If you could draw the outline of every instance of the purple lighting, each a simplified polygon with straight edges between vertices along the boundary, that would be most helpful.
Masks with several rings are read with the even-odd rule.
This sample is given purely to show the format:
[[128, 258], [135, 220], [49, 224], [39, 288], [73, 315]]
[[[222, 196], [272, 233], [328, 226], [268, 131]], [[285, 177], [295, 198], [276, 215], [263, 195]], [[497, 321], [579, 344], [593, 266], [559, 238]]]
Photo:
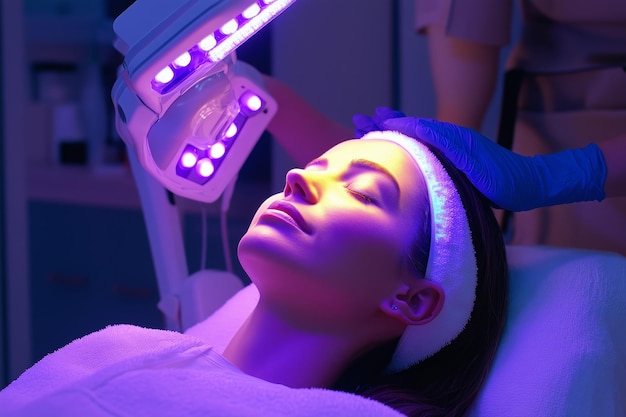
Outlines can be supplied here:
[[200, 177], [207, 178], [211, 176], [214, 172], [215, 168], [212, 162], [207, 158], [200, 160], [196, 166], [196, 168], [197, 172]]
[[220, 29], [221, 32], [226, 35], [230, 35], [236, 32], [239, 26], [239, 25], [236, 19], [232, 19], [222, 26]]
[[245, 104], [251, 111], [255, 112], [259, 110], [262, 106], [262, 102], [259, 96], [253, 95], [251, 95], [246, 99]]
[[220, 28], [208, 34], [196, 44], [180, 54], [178, 58], [154, 76], [151, 83], [153, 90], [160, 94], [166, 94], [180, 84], [196, 71], [210, 68], [230, 54], [240, 45], [291, 4], [294, 0], [264, 0], [262, 1], [255, 1], [242, 12], [227, 22]]
[[217, 42], [214, 35], [212, 34], [203, 39], [198, 45], [200, 49], [204, 51], [208, 51], [215, 47], [217, 44]]
[[189, 52], [185, 52], [177, 58], [174, 62], [174, 66], [178, 68], [180, 68], [185, 67], [191, 63], [191, 56]]
[[170, 82], [174, 77], [174, 73], [172, 69], [168, 66], [164, 68], [155, 76], [155, 81], [159, 83], [164, 84]]
[[250, 91], [245, 91], [239, 98], [241, 112], [235, 116], [233, 121], [225, 131], [222, 137], [210, 138], [206, 138], [206, 144], [202, 144], [203, 140], [199, 137], [190, 138], [191, 142], [188, 142], [180, 154], [176, 168], [176, 174], [181, 177], [198, 184], [202, 185], [208, 182], [220, 168], [226, 158], [236, 139], [244, 127], [248, 119], [259, 113], [267, 103], [256, 94]]
[[247, 19], [251, 19], [252, 18], [260, 13], [261, 9], [259, 5], [255, 3], [246, 9], [242, 12], [242, 16]]
[[251, 116], [259, 112], [264, 108], [265, 104], [261, 97], [254, 93], [250, 91], [246, 91], [240, 96], [239, 101], [242, 112], [247, 116]]
[[237, 125], [234, 123], [232, 123], [227, 130], [225, 134], [225, 138], [230, 139], [234, 137], [237, 134], [238, 130]]
[[192, 150], [188, 150], [183, 153], [183, 154], [181, 158], [181, 163], [182, 167], [189, 169], [195, 166], [198, 160], [198, 156], [195, 154], [197, 153]]
[[218, 142], [211, 146], [210, 151], [210, 157], [214, 159], [218, 159], [225, 155], [226, 149], [224, 144], [220, 142]]

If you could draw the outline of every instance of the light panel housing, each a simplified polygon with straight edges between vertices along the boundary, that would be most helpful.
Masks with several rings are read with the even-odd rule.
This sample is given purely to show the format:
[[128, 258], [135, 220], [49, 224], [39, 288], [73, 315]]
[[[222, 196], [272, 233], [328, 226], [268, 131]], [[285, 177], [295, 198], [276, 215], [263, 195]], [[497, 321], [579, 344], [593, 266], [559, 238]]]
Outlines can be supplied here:
[[261, 76], [254, 68], [236, 59], [235, 50], [296, 0], [190, 0], [181, 2], [168, 0], [138, 0], [115, 20], [116, 47], [125, 57], [111, 94], [116, 112], [116, 128], [127, 146], [131, 147], [142, 167], [174, 194], [204, 202], [214, 202], [239, 171], [277, 109], [275, 101], [263, 88]]

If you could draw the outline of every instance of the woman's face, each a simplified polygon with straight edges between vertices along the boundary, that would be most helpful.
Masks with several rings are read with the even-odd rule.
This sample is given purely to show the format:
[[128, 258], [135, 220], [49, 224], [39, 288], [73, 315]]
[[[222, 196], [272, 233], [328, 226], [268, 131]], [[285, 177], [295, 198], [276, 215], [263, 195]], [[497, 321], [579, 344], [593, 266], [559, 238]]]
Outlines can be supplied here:
[[239, 245], [238, 253], [241, 264], [258, 287], [262, 298], [296, 317], [310, 315], [318, 320], [336, 323], [363, 319], [365, 314], [378, 314], [381, 305], [407, 277], [406, 259], [409, 248], [417, 234], [415, 216], [428, 215], [424, 206], [426, 189], [421, 173], [409, 154], [393, 142], [382, 140], [350, 140], [337, 145], [302, 169], [288, 171], [284, 192], [271, 197], [261, 205]]

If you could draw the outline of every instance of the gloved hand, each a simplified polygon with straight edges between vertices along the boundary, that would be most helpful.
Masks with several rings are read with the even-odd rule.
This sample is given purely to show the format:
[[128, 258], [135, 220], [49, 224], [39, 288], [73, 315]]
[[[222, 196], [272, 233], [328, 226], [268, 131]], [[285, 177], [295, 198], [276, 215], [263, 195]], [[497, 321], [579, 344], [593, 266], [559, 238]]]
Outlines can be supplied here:
[[386, 119], [405, 117], [406, 115], [402, 112], [385, 107], [380, 107], [376, 109], [374, 116], [371, 117], [363, 114], [357, 114], [353, 116], [352, 120], [355, 127], [355, 138], [360, 138], [368, 132], [385, 130], [382, 124]]
[[606, 164], [600, 149], [594, 144], [579, 149], [569, 150], [547, 155], [540, 155], [532, 157], [523, 156], [510, 151], [473, 130], [434, 120], [405, 117], [385, 120], [375, 122], [387, 130], [395, 130], [431, 145], [443, 152], [450, 161], [465, 174], [478, 190], [500, 208], [516, 211], [523, 211], [541, 207], [583, 201], [601, 200], [605, 198], [604, 187], [606, 176]]

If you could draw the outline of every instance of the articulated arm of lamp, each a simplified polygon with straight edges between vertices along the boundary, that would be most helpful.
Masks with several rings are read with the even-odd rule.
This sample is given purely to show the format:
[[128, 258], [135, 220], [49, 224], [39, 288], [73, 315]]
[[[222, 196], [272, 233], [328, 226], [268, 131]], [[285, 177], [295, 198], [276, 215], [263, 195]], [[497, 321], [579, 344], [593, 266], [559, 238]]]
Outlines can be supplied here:
[[181, 302], [178, 296], [188, 274], [188, 269], [185, 256], [183, 236], [178, 208], [170, 199], [165, 188], [140, 165], [132, 149], [128, 149], [128, 156], [140, 198], [160, 294], [159, 308], [165, 316], [166, 327], [171, 330], [182, 330], [182, 324], [180, 307]]
[[[216, 79], [216, 84], [228, 91], [228, 95], [216, 97], [227, 102], [237, 111], [221, 142], [213, 136], [187, 136], [181, 133], [189, 124], [189, 114], [182, 110], [195, 109], [196, 93], [189, 99], [183, 94], [179, 107], [174, 108], [181, 113], [173, 112], [157, 120], [137, 101], [134, 108], [128, 103], [137, 97], [125, 87], [123, 78], [119, 79], [114, 94], [118, 102], [131, 109], [136, 120], [123, 124], [123, 116], [118, 115], [117, 129], [127, 145], [131, 166], [140, 196], [161, 297], [159, 307], [165, 316], [168, 329], [181, 331], [205, 318], [243, 286], [241, 280], [228, 271], [202, 270], [189, 276], [184, 247], [179, 210], [166, 192], [170, 188], [176, 195], [211, 203], [220, 196], [230, 181], [234, 181], [240, 168], [277, 110], [274, 101], [262, 88], [259, 74], [251, 67], [238, 60], [229, 70], [229, 74], [205, 79], [206, 86]], [[173, 159], [162, 171], [150, 158], [156, 153], [162, 152], [159, 147], [173, 149], [171, 143], [177, 139], [181, 142], [174, 145], [178, 153], [169, 153]], [[135, 139], [145, 126], [151, 126], [145, 136], [147, 140], [138, 143]], [[227, 107], [223, 112], [214, 112], [206, 117], [220, 119], [229, 111]], [[143, 161], [138, 158], [136, 150], [139, 145], [144, 153]], [[204, 164], [212, 165], [207, 175], [203, 174]], [[209, 95], [198, 102], [204, 103], [216, 98]], [[158, 142], [151, 149], [149, 140], [157, 138]], [[220, 153], [214, 151], [219, 145]], [[118, 112], [124, 111], [120, 105]]]
[[164, 314], [166, 327], [171, 330], [183, 331], [207, 317], [244, 286], [240, 278], [228, 271], [210, 270], [201, 270], [189, 275], [185, 254], [180, 212], [165, 188], [140, 165], [135, 155], [130, 150], [129, 159], [140, 198], [161, 299], [158, 305], [159, 310]]
[[115, 46], [125, 57], [112, 92], [116, 118], [116, 128], [127, 147], [142, 204], [161, 296], [159, 306], [166, 316], [168, 328], [182, 330], [204, 318], [241, 287], [241, 281], [224, 271], [200, 271], [189, 277], [178, 210], [168, 198], [166, 189], [179, 196], [207, 203], [215, 202], [234, 179], [277, 110], [276, 102], [264, 89], [260, 75], [255, 69], [236, 59], [235, 49], [284, 10], [296, 0], [189, 0], [178, 2], [167, 0], [138, 0], [113, 22], [117, 38]]

